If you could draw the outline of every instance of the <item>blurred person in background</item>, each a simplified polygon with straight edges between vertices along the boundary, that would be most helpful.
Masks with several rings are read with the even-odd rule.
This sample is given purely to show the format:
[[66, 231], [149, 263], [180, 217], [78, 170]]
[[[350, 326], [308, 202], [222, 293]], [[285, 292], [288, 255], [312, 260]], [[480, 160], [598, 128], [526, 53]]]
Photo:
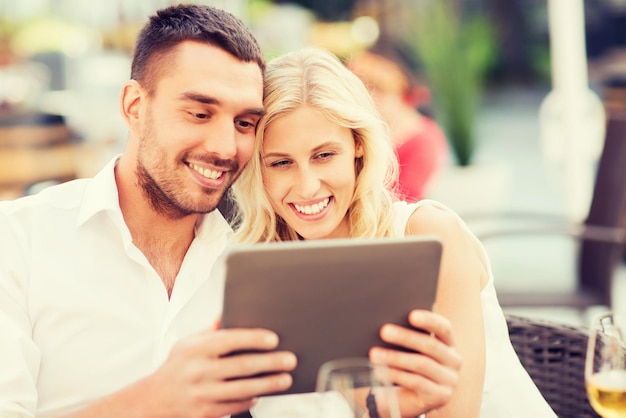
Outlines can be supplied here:
[[353, 54], [345, 65], [358, 76], [368, 88], [383, 118], [387, 123], [391, 131], [391, 137], [399, 163], [399, 175], [397, 190], [399, 197], [410, 202], [415, 202], [427, 196], [429, 187], [436, 179], [438, 172], [448, 163], [449, 153], [446, 137], [442, 130], [433, 119], [418, 111], [418, 107], [428, 100], [428, 90], [425, 86], [417, 84], [401, 63], [374, 52], [367, 51]]

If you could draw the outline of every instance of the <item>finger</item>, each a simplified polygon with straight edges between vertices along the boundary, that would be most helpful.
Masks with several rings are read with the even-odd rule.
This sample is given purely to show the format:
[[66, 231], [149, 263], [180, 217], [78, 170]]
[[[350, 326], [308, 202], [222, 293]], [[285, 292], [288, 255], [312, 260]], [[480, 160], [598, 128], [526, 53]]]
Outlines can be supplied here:
[[220, 383], [220, 385], [215, 387], [213, 395], [218, 399], [229, 401], [236, 401], [255, 398], [265, 395], [273, 394], [287, 390], [292, 385], [293, 379], [289, 373], [276, 373], [274, 374], [264, 375], [256, 377], [241, 378]]
[[382, 363], [386, 364], [391, 372], [398, 374], [406, 379], [412, 376], [421, 377], [439, 384], [450, 385], [456, 385], [458, 378], [458, 369], [441, 363], [426, 355], [415, 353], [410, 353], [378, 347], [371, 350], [371, 360], [377, 364]]
[[285, 351], [278, 351], [276, 352], [239, 354], [221, 358], [211, 363], [207, 374], [215, 376], [219, 379], [224, 380], [246, 377], [255, 376], [262, 374], [284, 372], [288, 372], [294, 369], [297, 365], [297, 361], [296, 357], [293, 353]]
[[[422, 356], [424, 363], [414, 363], [416, 368], [424, 371], [424, 373], [416, 373], [393, 367], [389, 367], [387, 375], [390, 381], [398, 391], [398, 399], [403, 410], [412, 411], [412, 415], [419, 414], [442, 406], [449, 401], [458, 383], [458, 374], [452, 372], [450, 375], [451, 370], [435, 363]], [[406, 364], [406, 361], [400, 362]]]
[[442, 398], [452, 396], [456, 384], [443, 384], [432, 380], [422, 375], [413, 374], [399, 370], [393, 370], [390, 374], [390, 380], [396, 385], [402, 388], [408, 388], [413, 392], [418, 394], [424, 398]]
[[440, 340], [446, 344], [451, 346], [454, 345], [452, 330], [452, 326], [449, 320], [444, 316], [431, 311], [423, 310], [414, 310], [409, 313], [409, 323], [414, 327], [436, 336]]
[[221, 357], [235, 352], [248, 351], [266, 351], [276, 349], [279, 341], [277, 336], [274, 332], [263, 329], [221, 329], [214, 331], [208, 331], [198, 334], [197, 340], [190, 342], [203, 351], [206, 356], [213, 357]]
[[391, 324], [386, 324], [381, 329], [380, 335], [384, 342], [407, 349], [415, 353], [419, 353], [432, 358], [438, 362], [451, 367], [460, 367], [461, 359], [457, 351], [449, 345], [432, 336], [419, 331]]

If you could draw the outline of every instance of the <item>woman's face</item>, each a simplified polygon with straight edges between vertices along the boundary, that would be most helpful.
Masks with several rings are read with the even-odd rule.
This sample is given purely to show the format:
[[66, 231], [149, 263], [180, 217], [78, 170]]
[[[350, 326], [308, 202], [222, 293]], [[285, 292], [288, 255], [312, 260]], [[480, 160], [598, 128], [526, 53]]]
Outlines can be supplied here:
[[356, 145], [351, 130], [328, 121], [323, 114], [313, 107], [304, 106], [274, 121], [265, 129], [262, 155], [263, 178], [268, 195], [276, 214], [283, 218], [297, 233], [305, 239], [336, 238], [349, 236], [347, 213], [356, 187], [355, 158], [362, 157], [362, 147]]

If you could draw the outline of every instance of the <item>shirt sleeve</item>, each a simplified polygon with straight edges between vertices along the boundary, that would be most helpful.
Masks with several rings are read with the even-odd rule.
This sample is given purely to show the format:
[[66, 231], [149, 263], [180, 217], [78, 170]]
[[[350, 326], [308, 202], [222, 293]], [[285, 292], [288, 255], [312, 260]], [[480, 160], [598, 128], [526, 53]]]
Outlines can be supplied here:
[[40, 361], [40, 352], [32, 337], [32, 326], [28, 313], [27, 292], [28, 294], [26, 244], [25, 239], [21, 239], [14, 225], [12, 225], [5, 214], [0, 211], [0, 395], [0, 417], [34, 417], [37, 406], [37, 393], [36, 384]]

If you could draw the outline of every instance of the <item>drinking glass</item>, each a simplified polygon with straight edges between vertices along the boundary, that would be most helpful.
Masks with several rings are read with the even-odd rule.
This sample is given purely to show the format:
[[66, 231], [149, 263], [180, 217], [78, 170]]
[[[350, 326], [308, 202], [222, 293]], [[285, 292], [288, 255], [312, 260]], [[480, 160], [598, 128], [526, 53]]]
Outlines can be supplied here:
[[609, 312], [594, 319], [590, 330], [585, 369], [585, 378], [587, 395], [591, 405], [598, 414], [605, 418], [626, 418], [626, 315]]
[[323, 402], [319, 402], [319, 409], [318, 416], [326, 418], [361, 418], [365, 417], [376, 418], [400, 418], [396, 389], [389, 380], [389, 371], [385, 366], [375, 365], [366, 358], [347, 358], [330, 361], [322, 365], [319, 371], [317, 381], [317, 392], [323, 395]]

